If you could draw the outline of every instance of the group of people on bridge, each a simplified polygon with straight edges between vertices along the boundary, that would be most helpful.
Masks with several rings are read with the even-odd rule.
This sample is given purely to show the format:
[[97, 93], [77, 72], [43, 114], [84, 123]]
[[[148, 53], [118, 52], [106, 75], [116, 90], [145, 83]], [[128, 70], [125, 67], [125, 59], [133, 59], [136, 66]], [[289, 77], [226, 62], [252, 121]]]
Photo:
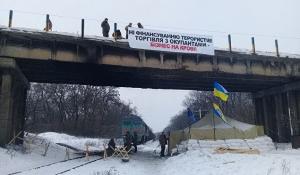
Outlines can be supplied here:
[[[108, 18], [105, 18], [103, 22], [101, 24], [102, 29], [102, 33], [104, 37], [109, 37], [110, 26], [108, 22]], [[113, 31], [112, 37], [116, 39], [125, 39], [122, 36], [121, 32], [118, 28], [114, 33]], [[126, 39], [128, 39], [128, 28], [131, 27], [132, 27], [132, 23], [130, 23], [125, 27], [126, 35]], [[143, 28], [143, 26], [139, 21], [137, 24], [138, 29], [139, 28]]]
[[[108, 22], [108, 18], [106, 18], [102, 21], [101, 25], [103, 38], [104, 37], [109, 37], [110, 27], [109, 23]], [[113, 31], [112, 37], [116, 39], [124, 39], [120, 30], [118, 28], [114, 33]], [[43, 29], [46, 31], [52, 31], [52, 22], [48, 17], [46, 25], [47, 26]], [[132, 23], [130, 23], [125, 27], [126, 35], [126, 39], [128, 39], [128, 28], [133, 26]], [[139, 21], [137, 24], [138, 29], [139, 28], [144, 28], [143, 26]]]

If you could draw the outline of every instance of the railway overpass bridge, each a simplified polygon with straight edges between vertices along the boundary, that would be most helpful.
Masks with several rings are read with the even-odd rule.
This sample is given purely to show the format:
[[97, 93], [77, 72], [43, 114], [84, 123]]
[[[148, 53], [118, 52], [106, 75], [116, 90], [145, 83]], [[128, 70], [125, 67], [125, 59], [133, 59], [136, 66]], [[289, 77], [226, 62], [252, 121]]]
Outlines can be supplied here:
[[291, 135], [300, 135], [300, 59], [295, 58], [270, 56], [237, 52], [231, 52], [223, 50], [215, 50], [215, 56], [176, 53], [142, 50], [130, 48], [127, 40], [115, 40], [111, 38], [96, 37], [84, 37], [63, 33], [37, 31], [26, 29], [0, 27], [0, 131], [0, 145], [6, 144], [16, 134], [23, 129], [24, 121], [26, 93], [30, 82], [49, 83], [66, 83], [105, 86], [171, 89], [196, 90], [212, 90], [213, 81], [218, 81], [230, 91], [241, 92], [252, 92], [256, 108], [256, 124], [265, 126], [265, 132], [275, 140], [279, 142], [290, 141]]

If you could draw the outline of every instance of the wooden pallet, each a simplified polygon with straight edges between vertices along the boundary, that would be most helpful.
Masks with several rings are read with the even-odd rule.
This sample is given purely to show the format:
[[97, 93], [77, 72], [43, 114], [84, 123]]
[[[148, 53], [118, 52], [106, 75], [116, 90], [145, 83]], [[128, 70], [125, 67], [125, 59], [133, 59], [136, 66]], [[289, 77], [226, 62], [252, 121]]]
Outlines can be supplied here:
[[220, 148], [216, 148], [214, 152], [215, 153], [220, 154], [229, 153], [244, 154], [260, 154], [260, 151], [257, 149], [250, 148], [248, 149], [244, 149], [238, 148], [240, 149], [234, 148], [230, 148], [222, 147], [218, 147]]

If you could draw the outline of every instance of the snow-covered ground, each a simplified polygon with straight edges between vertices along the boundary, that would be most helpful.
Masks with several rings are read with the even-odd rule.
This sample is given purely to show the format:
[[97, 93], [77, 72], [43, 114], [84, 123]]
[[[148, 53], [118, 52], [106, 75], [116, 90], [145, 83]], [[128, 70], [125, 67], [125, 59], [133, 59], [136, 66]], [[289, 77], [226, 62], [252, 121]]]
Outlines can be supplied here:
[[276, 149], [275, 145], [274, 144], [270, 138], [266, 136], [262, 137], [260, 137], [253, 139], [244, 139], [246, 140], [238, 139], [218, 140], [215, 141], [211, 140], [190, 140], [182, 142], [181, 144], [176, 147], [178, 148], [173, 149], [173, 152], [181, 152], [188, 149], [189, 150], [198, 150], [207, 151], [213, 153], [215, 149], [220, 147], [229, 148], [237, 148], [248, 149], [250, 148], [257, 149], [261, 152], [267, 152]]
[[[51, 133], [38, 134], [39, 139], [43, 140], [51, 145], [46, 156], [42, 156], [43, 150], [43, 146], [36, 145], [31, 147], [31, 151], [25, 154], [20, 151], [15, 151], [8, 153], [6, 149], [0, 148], [0, 175], [23, 171], [18, 174], [38, 174], [49, 175], [62, 173], [68, 175], [154, 175], [180, 175], [184, 174], [193, 175], [256, 175], [300, 175], [300, 150], [291, 149], [290, 144], [281, 144], [274, 146], [268, 137], [263, 137], [252, 140], [247, 140], [247, 144], [244, 140], [208, 141], [201, 141], [191, 140], [184, 142], [178, 147], [179, 155], [167, 158], [160, 158], [158, 154], [160, 150], [158, 146], [158, 142], [151, 141], [144, 145], [138, 147], [138, 153], [130, 155], [130, 161], [126, 163], [121, 161], [121, 159], [116, 157], [110, 157], [106, 159], [100, 159], [96, 156], [92, 156], [89, 160], [82, 158], [54, 164], [36, 169], [32, 168], [57, 162], [65, 159], [65, 148], [55, 145], [56, 142], [62, 143], [63, 141], [76, 147], [83, 147], [87, 143], [92, 143], [99, 146], [106, 140], [98, 139], [79, 138], [63, 134]], [[227, 147], [246, 148], [249, 146], [260, 150], [260, 154], [230, 154], [232, 153], [218, 154], [214, 153], [214, 149], [219, 146]], [[77, 167], [90, 161], [95, 161], [83, 166]], [[76, 158], [79, 155], [71, 155]]]
[[89, 150], [103, 150], [104, 148], [104, 144], [108, 144], [109, 140], [110, 139], [94, 138], [88, 138], [71, 136], [66, 134], [60, 133], [51, 132], [48, 132], [44, 133], [38, 134], [38, 137], [46, 140], [51, 142], [52, 143], [61, 143], [66, 144], [81, 150], [86, 150], [86, 145], [89, 145]]

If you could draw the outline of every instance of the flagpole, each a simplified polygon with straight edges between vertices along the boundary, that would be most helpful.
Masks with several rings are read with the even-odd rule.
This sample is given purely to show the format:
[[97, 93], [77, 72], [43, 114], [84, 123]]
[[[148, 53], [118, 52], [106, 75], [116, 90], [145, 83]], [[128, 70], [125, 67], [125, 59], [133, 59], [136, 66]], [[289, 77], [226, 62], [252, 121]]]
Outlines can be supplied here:
[[214, 140], [216, 140], [215, 129], [216, 131], [215, 126], [215, 116], [213, 112], [213, 128]]
[[[188, 134], [190, 135], [188, 136], [190, 140], [191, 138], [191, 125], [196, 121], [195, 117], [193, 113], [190, 109], [191, 108], [188, 108], [188, 112], [189, 122], [188, 120], [189, 129]], [[190, 121], [191, 120], [193, 121]]]
[[288, 115], [290, 130], [290, 134], [292, 138], [294, 134], [293, 129], [292, 121], [291, 116], [291, 112], [289, 98], [289, 92], [287, 91], [286, 95], [287, 93], [287, 101], [288, 111]]
[[190, 129], [191, 131], [191, 126], [189, 124], [189, 139], [191, 139], [191, 134]]
[[191, 122], [188, 122], [189, 128], [188, 134], [189, 140], [191, 139], [191, 135], [190, 131], [191, 127]]
[[[245, 135], [245, 133], [242, 129], [241, 131], [243, 134], [243, 139], [249, 148], [250, 149], [252, 149], [252, 146], [251, 148], [247, 141]], [[235, 131], [235, 135], [237, 131], [237, 128], [233, 126], [226, 122], [223, 122], [233, 128]]]

